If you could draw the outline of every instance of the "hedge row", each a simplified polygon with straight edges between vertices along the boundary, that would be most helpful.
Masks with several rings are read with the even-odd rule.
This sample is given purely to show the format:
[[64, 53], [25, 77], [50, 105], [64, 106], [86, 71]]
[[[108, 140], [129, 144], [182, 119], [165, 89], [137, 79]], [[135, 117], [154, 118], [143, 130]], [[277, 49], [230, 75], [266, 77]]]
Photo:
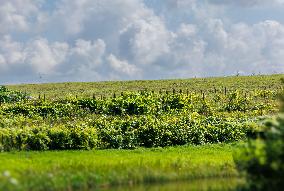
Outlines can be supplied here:
[[97, 143], [97, 134], [95, 128], [81, 127], [68, 128], [63, 126], [58, 127], [49, 127], [25, 128], [21, 129], [15, 128], [6, 128], [0, 129], [0, 151], [8, 151], [16, 149], [19, 150], [56, 150], [79, 149], [90, 149], [96, 147]]
[[238, 141], [245, 138], [254, 132], [254, 123], [230, 121], [230, 120], [213, 117], [207, 118], [174, 117], [162, 118], [158, 118], [151, 116], [142, 116], [131, 118], [114, 118], [96, 119], [85, 125], [61, 125], [50, 127], [46, 126], [42, 127], [4, 128], [0, 129], [0, 150], [9, 150], [13, 149], [24, 150], [56, 150], [104, 148], [122, 148], [126, 149], [138, 147], [160, 147], [191, 144], [199, 145], [207, 143], [228, 142]]
[[140, 93], [126, 93], [120, 96], [113, 98], [101, 99], [85, 98], [79, 99], [75, 98], [71, 98], [53, 101], [34, 100], [12, 104], [8, 104], [0, 108], [0, 113], [7, 115], [18, 115], [31, 116], [38, 115], [44, 117], [50, 116], [55, 118], [64, 117], [83, 116], [89, 113], [112, 115], [116, 116], [131, 115], [149, 115], [147, 114], [155, 115], [158, 113], [169, 113], [175, 111], [197, 112], [201, 114], [208, 115], [218, 112], [240, 112], [262, 111], [270, 110], [272, 106], [268, 103], [264, 104], [260, 101], [256, 101], [251, 97], [242, 95], [238, 90], [225, 96], [219, 96], [217, 95], [213, 98], [203, 98], [198, 94], [173, 94], [165, 95], [153, 94], [148, 92]]

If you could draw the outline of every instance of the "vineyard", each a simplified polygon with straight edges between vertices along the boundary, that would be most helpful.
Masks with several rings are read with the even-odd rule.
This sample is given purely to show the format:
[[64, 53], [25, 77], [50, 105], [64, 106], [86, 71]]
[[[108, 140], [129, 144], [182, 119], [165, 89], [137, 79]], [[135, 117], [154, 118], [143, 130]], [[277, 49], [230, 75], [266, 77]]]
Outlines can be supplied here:
[[[115, 190], [124, 185], [120, 190], [136, 190], [135, 186], [146, 184], [146, 188], [140, 190], [150, 190], [151, 185], [174, 182], [173, 189], [180, 189], [180, 183], [174, 183], [178, 181], [184, 181], [191, 186], [195, 184], [191, 181], [196, 180], [198, 189], [200, 184], [209, 184], [204, 190], [238, 190], [239, 186], [245, 190], [259, 190], [273, 186], [277, 190], [282, 183], [283, 163], [280, 159], [283, 154], [283, 118], [275, 118], [280, 110], [279, 96], [283, 90], [281, 82], [282, 75], [236, 77], [176, 80], [113, 82], [40, 84], [0, 86], [0, 190]], [[255, 139], [262, 143], [256, 145]], [[204, 181], [209, 183], [200, 183], [200, 179]], [[264, 156], [268, 159], [263, 161]]]
[[[67, 150], [71, 149], [114, 148], [132, 149], [139, 147], [160, 147], [191, 144], [200, 145], [207, 143], [228, 143], [252, 137], [262, 129], [258, 126], [263, 117], [272, 115], [278, 111], [278, 95], [282, 90], [280, 82], [274, 83], [280, 76], [276, 75], [270, 77], [261, 84], [267, 84], [264, 88], [252, 89], [248, 87], [233, 88], [237, 85], [224, 84], [220, 87], [214, 86], [208, 89], [184, 87], [180, 89], [173, 88], [163, 89], [154, 88], [117, 92], [114, 87], [112, 93], [98, 95], [97, 93], [90, 94], [67, 94], [63, 96], [52, 96], [47, 90], [47, 96], [44, 91], [36, 95], [20, 88], [22, 91], [0, 86], [0, 150], [4, 151], [19, 150]], [[241, 80], [235, 77], [242, 84], [248, 83], [246, 79]]]

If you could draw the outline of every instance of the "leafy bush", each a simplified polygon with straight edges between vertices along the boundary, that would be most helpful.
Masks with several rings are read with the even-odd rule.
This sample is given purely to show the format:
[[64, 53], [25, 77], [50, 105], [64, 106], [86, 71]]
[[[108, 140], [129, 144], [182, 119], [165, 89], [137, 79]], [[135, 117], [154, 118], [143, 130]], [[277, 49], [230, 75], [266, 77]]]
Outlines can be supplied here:
[[[255, 136], [255, 121], [254, 117], [259, 115], [258, 109], [258, 105], [264, 103], [251, 100], [255, 97], [263, 99], [264, 95], [259, 90], [250, 96], [245, 96], [238, 91], [224, 94], [216, 92], [214, 95], [205, 95], [205, 93], [175, 93], [177, 92], [163, 94], [147, 91], [135, 93], [124, 93], [120, 95], [102, 99], [69, 97], [57, 100], [46, 99], [41, 99], [27, 100], [2, 104], [0, 107], [0, 150], [9, 150], [13, 149], [24, 150], [50, 150], [102, 148], [118, 148], [131, 149], [137, 147], [160, 147], [190, 144], [200, 144], [226, 142], [231, 142], [244, 139], [248, 136]], [[11, 91], [3, 87], [1, 90], [6, 93]], [[268, 107], [264, 107], [261, 109], [270, 111]], [[246, 102], [246, 98], [251, 102]]]
[[25, 93], [24, 93], [17, 91], [13, 91], [8, 89], [4, 86], [0, 86], [0, 103], [10, 103], [22, 101], [28, 98], [29, 96]]
[[[190, 112], [196, 112], [202, 115], [210, 116], [215, 114], [217, 112], [251, 112], [255, 111], [262, 114], [266, 111], [270, 109], [271, 105], [267, 103], [260, 102], [263, 96], [258, 92], [251, 96], [245, 96], [238, 91], [225, 95], [217, 94], [210, 98], [203, 97], [199, 94], [166, 94], [166, 95], [149, 92], [135, 93], [125, 93], [114, 98], [99, 99], [89, 98], [79, 98], [55, 100], [30, 100], [26, 99], [26, 95], [20, 92], [15, 92], [5, 89], [3, 95], [0, 91], [0, 102], [1, 100], [1, 95], [5, 103], [17, 103], [15, 104], [9, 104], [4, 107], [0, 107], [0, 113], [8, 115], [21, 115], [28, 116], [37, 115], [45, 118], [49, 116], [57, 118], [64, 117], [83, 116], [90, 113], [93, 114], [102, 114], [115, 116], [136, 115], [153, 115], [169, 113]], [[257, 98], [261, 98], [260, 101], [253, 101], [252, 98], [258, 96]]]
[[226, 103], [224, 107], [225, 111], [230, 111], [228, 112], [235, 111], [245, 111], [247, 110], [249, 105], [251, 105], [250, 102], [251, 100], [248, 98], [244, 96], [243, 97], [239, 91], [234, 91], [236, 92], [230, 93], [227, 97], [228, 101]]
[[[208, 143], [231, 142], [245, 139], [250, 132], [254, 130], [254, 123], [246, 123], [248, 124], [234, 122], [228, 119], [213, 117], [208, 118], [200, 115], [196, 116], [192, 115], [193, 116], [159, 116], [161, 117], [149, 116], [133, 117], [128, 119], [114, 118], [96, 119], [93, 123], [94, 128], [96, 128], [98, 132], [100, 147], [105, 148], [132, 148], [141, 146], [144, 147], [161, 147], [178, 145], [193, 144], [198, 145]], [[216, 121], [214, 123], [210, 120]]]
[[[245, 172], [248, 182], [248, 186], [242, 189], [247, 190], [283, 190], [284, 186], [284, 121], [284, 115], [282, 112], [278, 117], [268, 120], [264, 123], [264, 127], [263, 131], [256, 140], [250, 140], [246, 146], [235, 156], [235, 160], [238, 167], [241, 172]], [[284, 111], [284, 105], [281, 110]]]
[[12, 128], [8, 128], [0, 129], [0, 151], [21, 150], [54, 150], [83, 149], [91, 149], [97, 147], [97, 131], [93, 128], [79, 126], [69, 127], [63, 127], [61, 126], [52, 128], [43, 126], [44, 127], [31, 127], [22, 129]]
[[32, 120], [26, 124], [19, 119], [18, 127], [0, 128], [0, 150], [10, 150], [14, 149], [23, 150], [53, 150], [76, 149], [89, 149], [97, 147], [102, 148], [120, 148], [129, 149], [137, 147], [161, 147], [178, 145], [193, 144], [198, 145], [208, 143], [231, 142], [241, 140], [246, 138], [248, 133], [254, 130], [254, 123], [246, 122], [239, 123], [231, 119], [215, 117], [206, 117], [193, 112], [191, 115], [179, 115], [153, 116], [147, 115], [143, 116], [119, 117], [99, 116], [93, 119], [86, 119], [86, 122], [79, 121], [75, 122], [65, 122], [50, 124], [41, 124], [29, 127], [30, 123], [35, 123]]

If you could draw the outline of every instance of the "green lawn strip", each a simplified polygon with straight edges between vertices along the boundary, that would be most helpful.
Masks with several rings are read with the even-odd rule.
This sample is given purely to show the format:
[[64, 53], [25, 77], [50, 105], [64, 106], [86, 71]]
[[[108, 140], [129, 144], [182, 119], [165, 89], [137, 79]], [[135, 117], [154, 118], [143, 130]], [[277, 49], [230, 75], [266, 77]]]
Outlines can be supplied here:
[[239, 145], [229, 144], [216, 144], [214, 145], [190, 146], [148, 149], [141, 148], [134, 150], [103, 150], [81, 151], [63, 151], [31, 152], [22, 152], [0, 153], [0, 173], [3, 173], [0, 177], [0, 189], [11, 190], [41, 190], [70, 189], [79, 190], [93, 188], [99, 188], [109, 186], [130, 184], [134, 185], [142, 183], [152, 183], [188, 180], [203, 178], [222, 177], [234, 177], [238, 176], [234, 163], [232, 155], [233, 149]]

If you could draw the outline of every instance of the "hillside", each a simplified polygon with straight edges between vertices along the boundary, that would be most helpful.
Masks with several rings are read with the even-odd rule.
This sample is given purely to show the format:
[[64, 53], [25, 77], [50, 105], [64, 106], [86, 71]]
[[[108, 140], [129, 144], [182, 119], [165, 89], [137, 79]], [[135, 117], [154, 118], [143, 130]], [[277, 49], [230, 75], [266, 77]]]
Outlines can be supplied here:
[[103, 96], [112, 96], [114, 93], [119, 94], [125, 91], [132, 91], [136, 92], [140, 90], [159, 91], [165, 92], [166, 91], [171, 91], [174, 89], [177, 91], [181, 90], [185, 91], [189, 90], [191, 92], [213, 92], [214, 88], [220, 91], [225, 91], [226, 86], [227, 91], [239, 89], [240, 90], [249, 91], [257, 89], [268, 90], [278, 90], [281, 86], [280, 79], [284, 77], [284, 74], [278, 75], [245, 76], [221, 77], [203, 78], [183, 79], [165, 80], [131, 81], [97, 82], [77, 82], [57, 83], [35, 84], [11, 85], [7, 87], [12, 89], [30, 93], [36, 97], [40, 94], [46, 94], [46, 98], [62, 98], [69, 94], [76, 95], [80, 97]]

